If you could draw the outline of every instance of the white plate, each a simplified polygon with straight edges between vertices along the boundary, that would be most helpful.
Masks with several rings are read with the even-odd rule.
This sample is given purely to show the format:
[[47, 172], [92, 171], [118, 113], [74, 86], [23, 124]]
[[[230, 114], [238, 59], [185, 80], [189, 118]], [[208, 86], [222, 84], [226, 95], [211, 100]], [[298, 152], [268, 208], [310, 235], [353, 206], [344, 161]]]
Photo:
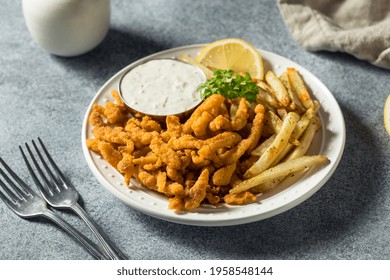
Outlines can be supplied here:
[[124, 185], [122, 175], [113, 168], [100, 156], [88, 150], [86, 143], [86, 139], [92, 136], [91, 129], [87, 122], [93, 103], [104, 105], [107, 100], [113, 100], [110, 93], [112, 89], [118, 89], [119, 78], [131, 67], [151, 59], [160, 58], [172, 58], [184, 53], [193, 57], [197, 54], [204, 45], [190, 45], [160, 52], [146, 57], [131, 64], [120, 71], [104, 84], [91, 102], [85, 115], [82, 131], [82, 145], [85, 158], [93, 174], [104, 187], [127, 205], [144, 213], [165, 220], [178, 223], [203, 226], [221, 226], [241, 224], [265, 219], [283, 212], [303, 202], [321, 188], [331, 176], [335, 170], [341, 158], [345, 142], [345, 125], [342, 113], [338, 104], [334, 97], [322, 82], [308, 71], [299, 65], [283, 57], [263, 50], [259, 50], [264, 60], [266, 70], [273, 70], [276, 74], [280, 74], [288, 67], [294, 67], [300, 72], [315, 98], [320, 102], [321, 106], [319, 116], [322, 122], [322, 128], [317, 134], [308, 153], [325, 155], [330, 159], [330, 163], [324, 167], [314, 168], [308, 172], [299, 180], [288, 186], [282, 185], [272, 192], [259, 197], [258, 201], [252, 204], [237, 206], [222, 205], [218, 207], [203, 206], [191, 212], [183, 214], [178, 214], [168, 208], [168, 201], [166, 197], [141, 186], [133, 186], [129, 188]]

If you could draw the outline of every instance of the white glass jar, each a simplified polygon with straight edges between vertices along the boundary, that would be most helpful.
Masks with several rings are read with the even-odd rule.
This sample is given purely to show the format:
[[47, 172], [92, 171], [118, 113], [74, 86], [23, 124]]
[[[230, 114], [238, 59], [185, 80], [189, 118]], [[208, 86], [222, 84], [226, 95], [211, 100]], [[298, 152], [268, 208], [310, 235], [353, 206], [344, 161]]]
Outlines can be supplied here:
[[104, 38], [108, 31], [110, 23], [110, 0], [23, 0], [23, 11], [27, 27], [36, 42], [50, 53], [61, 56], [76, 56], [88, 52], [99, 44]]

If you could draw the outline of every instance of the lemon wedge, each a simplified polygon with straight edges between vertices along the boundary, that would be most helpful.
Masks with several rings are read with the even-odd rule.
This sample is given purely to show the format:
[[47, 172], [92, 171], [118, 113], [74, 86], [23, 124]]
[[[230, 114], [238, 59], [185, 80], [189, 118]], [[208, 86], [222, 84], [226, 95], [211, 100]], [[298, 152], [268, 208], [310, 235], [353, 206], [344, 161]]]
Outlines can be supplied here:
[[390, 95], [389, 95], [386, 100], [384, 107], [384, 125], [389, 135], [390, 135]]
[[232, 70], [237, 73], [243, 73], [248, 72], [253, 79], [263, 80], [264, 76], [264, 70], [262, 58], [257, 49], [251, 44], [245, 40], [234, 38], [227, 38], [210, 43], [204, 47], [196, 58], [197, 61], [213, 70], [219, 69], [220, 70]]

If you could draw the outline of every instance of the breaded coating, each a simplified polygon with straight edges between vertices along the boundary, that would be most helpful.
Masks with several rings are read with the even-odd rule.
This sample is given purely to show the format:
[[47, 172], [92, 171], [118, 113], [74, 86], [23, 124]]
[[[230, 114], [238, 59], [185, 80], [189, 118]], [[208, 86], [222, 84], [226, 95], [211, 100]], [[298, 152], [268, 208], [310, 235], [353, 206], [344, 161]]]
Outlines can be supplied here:
[[203, 111], [199, 118], [193, 121], [191, 128], [196, 136], [202, 136], [206, 135], [209, 124], [213, 119], [215, 117], [208, 112], [207, 111]]
[[166, 133], [171, 137], [178, 137], [182, 134], [182, 130], [180, 121], [179, 117], [175, 116], [167, 116], [166, 119], [167, 130]]
[[223, 115], [218, 115], [216, 118], [209, 123], [209, 129], [212, 131], [226, 130], [229, 131], [231, 130], [231, 126], [230, 121], [228, 117]]
[[243, 192], [235, 194], [228, 194], [224, 196], [224, 201], [229, 204], [232, 205], [240, 205], [250, 203], [256, 201], [256, 196], [250, 192], [248, 191], [244, 191], [246, 192]]
[[121, 161], [118, 162], [117, 166], [117, 170], [123, 174], [124, 176], [124, 180], [127, 186], [129, 184], [134, 172], [135, 172], [135, 169], [133, 161], [133, 156], [129, 154], [125, 154], [121, 160]]
[[242, 155], [251, 147], [252, 147], [254, 142], [256, 146], [261, 136], [262, 129], [264, 122], [265, 117], [264, 114], [264, 108], [262, 105], [258, 105], [257, 113], [253, 122], [253, 126], [252, 126], [250, 135], [246, 139], [242, 140], [239, 144], [232, 149], [223, 154], [219, 156], [214, 158], [214, 161], [218, 162], [222, 162], [227, 165], [237, 162]]
[[248, 117], [249, 117], [248, 111], [248, 107], [245, 98], [241, 98], [239, 104], [238, 108], [234, 117], [232, 118], [231, 123], [231, 130], [236, 131], [240, 130], [246, 125]]
[[116, 168], [118, 164], [122, 159], [123, 157], [121, 153], [117, 150], [114, 148], [113, 144], [104, 141], [100, 141], [98, 145], [98, 148], [100, 153], [105, 160], [114, 167]]
[[177, 182], [181, 184], [185, 181], [184, 180], [181, 172], [168, 166], [166, 168], [167, 173], [166, 171], [167, 176], [172, 180], [172, 181]]
[[150, 144], [153, 138], [159, 136], [159, 134], [157, 131], [153, 131], [149, 132], [142, 128], [141, 126], [141, 122], [134, 118], [132, 118], [127, 121], [125, 128], [125, 131], [128, 132], [130, 139], [134, 142], [136, 147], [139, 149]]
[[262, 134], [262, 130], [264, 126], [265, 116], [265, 108], [262, 104], [258, 104], [255, 108], [255, 112], [256, 114], [254, 118], [252, 128], [251, 126], [251, 131], [250, 135], [251, 139], [251, 143], [246, 151], [249, 155], [252, 150], [258, 146], [259, 141]]
[[185, 190], [182, 184], [175, 182], [169, 182], [166, 186], [165, 194], [169, 196], [184, 197], [185, 195]]
[[235, 115], [231, 117], [227, 115], [224, 115], [220, 114], [209, 123], [209, 129], [212, 131], [226, 130], [227, 131], [238, 131], [245, 127], [246, 124], [249, 116], [247, 103], [245, 98], [241, 98], [237, 110], [235, 110], [234, 114]]
[[155, 131], [159, 133], [162, 131], [161, 127], [159, 123], [152, 119], [148, 116], [144, 116], [141, 121], [139, 125], [140, 125], [140, 127], [148, 132], [152, 132]]
[[106, 102], [106, 105], [104, 111], [104, 115], [110, 123], [115, 124], [121, 125], [128, 120], [128, 112], [124, 109], [126, 108], [117, 105], [117, 104], [110, 102]]
[[181, 161], [180, 158], [173, 149], [168, 146], [165, 142], [163, 142], [161, 138], [156, 137], [151, 141], [150, 146], [149, 146], [154, 153], [161, 158], [162, 161], [168, 166], [173, 169], [180, 169], [181, 165]]
[[216, 205], [221, 202], [221, 198], [218, 196], [214, 195], [211, 193], [207, 192], [205, 197], [208, 202], [209, 203], [213, 205]]
[[232, 164], [225, 166], [219, 169], [213, 174], [212, 179], [213, 184], [217, 186], [222, 186], [230, 184], [231, 178], [236, 168], [236, 163], [232, 163]]
[[209, 171], [205, 168], [201, 173], [198, 179], [193, 187], [189, 190], [187, 194], [184, 198], [184, 210], [189, 211], [193, 209], [197, 208], [204, 199], [206, 195], [206, 190], [209, 185], [208, 183], [209, 179]]
[[97, 105], [99, 104], [94, 104], [91, 112], [88, 119], [88, 123], [93, 126], [95, 127], [99, 127], [107, 125], [106, 124], [104, 121], [103, 116], [104, 118], [104, 107]]
[[197, 107], [190, 117], [184, 124], [182, 128], [182, 131], [187, 134], [191, 133], [193, 131], [192, 126], [195, 121], [199, 118], [200, 118], [203, 112], [205, 111], [209, 113], [210, 115], [215, 116], [218, 114], [219, 108], [223, 103], [225, 99], [222, 95], [216, 94], [214, 94], [206, 99], [202, 104]]
[[95, 138], [90, 138], [88, 139], [87, 139], [86, 143], [88, 148], [95, 152], [99, 153], [99, 148], [98, 146], [100, 142], [101, 141]]
[[113, 128], [109, 126], [98, 126], [93, 128], [92, 133], [96, 139], [98, 139], [104, 141], [118, 144], [127, 145], [127, 141], [131, 141], [131, 137], [130, 133], [123, 131], [123, 127], [115, 127]]
[[141, 184], [153, 190], [158, 191], [157, 182], [157, 174], [153, 172], [154, 173], [150, 173], [144, 170], [142, 170], [137, 174], [137, 178]]
[[241, 136], [238, 133], [225, 131], [215, 136], [204, 141], [204, 145], [200, 148], [198, 152], [199, 156], [200, 156], [205, 159], [213, 159], [213, 155], [214, 156], [216, 151], [220, 148], [229, 147], [238, 143], [242, 140]]
[[169, 140], [168, 144], [172, 149], [176, 150], [195, 149], [199, 149], [201, 148], [203, 144], [203, 140], [198, 139], [190, 134], [186, 134], [178, 138], [174, 137]]

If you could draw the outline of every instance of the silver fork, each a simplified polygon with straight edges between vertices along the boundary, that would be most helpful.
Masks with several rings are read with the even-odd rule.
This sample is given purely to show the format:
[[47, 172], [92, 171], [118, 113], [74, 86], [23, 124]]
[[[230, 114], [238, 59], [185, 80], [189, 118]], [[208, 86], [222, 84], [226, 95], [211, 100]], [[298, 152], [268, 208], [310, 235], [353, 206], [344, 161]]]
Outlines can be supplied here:
[[8, 172], [9, 177], [0, 166], [0, 173], [5, 180], [5, 182], [0, 179], [0, 185], [4, 192], [4, 194], [0, 189], [0, 197], [9, 208], [19, 216], [23, 218], [28, 219], [40, 216], [48, 219], [55, 223], [68, 233], [87, 249], [86, 250], [98, 259], [107, 259], [106, 255], [89, 239], [48, 208], [46, 202], [29, 187], [4, 161], [0, 156], [0, 162]]
[[[19, 146], [21, 153], [31, 175], [36, 185], [47, 202], [54, 208], [71, 209], [86, 223], [98, 240], [107, 254], [112, 258], [118, 260], [122, 259], [123, 260], [128, 258], [118, 249], [98, 227], [97, 225], [78, 203], [79, 194], [71, 182], [65, 177], [52, 158], [40, 138], [38, 138], [41, 147], [47, 159], [46, 161], [33, 139], [32, 143], [46, 174], [38, 163], [27, 142], [25, 145], [35, 167], [39, 174], [43, 183], [39, 180], [21, 147]], [[51, 169], [49, 166], [50, 163]]]

